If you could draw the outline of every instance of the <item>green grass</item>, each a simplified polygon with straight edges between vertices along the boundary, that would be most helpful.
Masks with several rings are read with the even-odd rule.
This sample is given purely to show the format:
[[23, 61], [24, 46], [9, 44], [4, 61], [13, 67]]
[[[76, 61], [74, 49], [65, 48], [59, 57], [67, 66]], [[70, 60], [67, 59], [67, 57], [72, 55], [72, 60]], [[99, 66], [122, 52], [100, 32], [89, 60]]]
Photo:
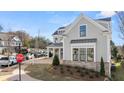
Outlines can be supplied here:
[[117, 81], [124, 81], [124, 69], [121, 65], [121, 62], [117, 62], [119, 63], [115, 63], [116, 67], [116, 71], [114, 72], [112, 72], [112, 80]]

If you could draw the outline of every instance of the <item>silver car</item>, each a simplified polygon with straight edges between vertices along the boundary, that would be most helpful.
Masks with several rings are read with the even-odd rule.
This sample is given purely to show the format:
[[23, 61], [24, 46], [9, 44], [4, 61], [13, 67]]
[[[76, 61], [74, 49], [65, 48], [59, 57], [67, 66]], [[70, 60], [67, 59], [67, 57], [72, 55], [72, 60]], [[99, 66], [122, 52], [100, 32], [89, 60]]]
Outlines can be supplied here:
[[10, 57], [5, 56], [1, 56], [0, 59], [0, 66], [3, 66], [12, 65], [16, 63], [17, 63], [16, 58], [15, 56], [8, 56]]
[[5, 56], [1, 57], [0, 58], [0, 66], [10, 65], [9, 58]]

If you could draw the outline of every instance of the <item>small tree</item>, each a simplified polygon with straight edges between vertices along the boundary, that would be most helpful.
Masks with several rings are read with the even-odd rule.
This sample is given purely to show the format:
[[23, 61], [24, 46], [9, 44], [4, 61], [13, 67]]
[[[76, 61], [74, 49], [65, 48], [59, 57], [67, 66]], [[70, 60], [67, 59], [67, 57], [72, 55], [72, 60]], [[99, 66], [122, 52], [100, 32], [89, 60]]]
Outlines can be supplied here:
[[100, 75], [104, 76], [105, 74], [104, 62], [102, 57], [101, 57], [100, 70]]
[[58, 56], [58, 55], [55, 54], [54, 58], [53, 59], [52, 65], [54, 66], [58, 66], [60, 63]]
[[122, 57], [121, 56], [119, 53], [117, 57], [117, 62], [120, 62]]
[[115, 45], [112, 49], [111, 53], [113, 57], [113, 60], [114, 58], [117, 62], [117, 58], [118, 50], [116, 46]]
[[53, 55], [50, 51], [49, 53], [49, 57], [52, 57]]

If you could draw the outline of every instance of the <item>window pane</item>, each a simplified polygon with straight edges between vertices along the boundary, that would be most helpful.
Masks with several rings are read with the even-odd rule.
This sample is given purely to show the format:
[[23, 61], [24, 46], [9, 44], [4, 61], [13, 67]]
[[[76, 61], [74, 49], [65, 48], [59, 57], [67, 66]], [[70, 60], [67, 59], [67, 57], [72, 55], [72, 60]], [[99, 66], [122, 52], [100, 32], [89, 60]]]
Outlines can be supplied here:
[[82, 25], [84, 26], [80, 26], [80, 37], [86, 36], [86, 25]]
[[94, 49], [92, 48], [87, 48], [87, 61], [89, 62], [93, 62], [94, 60]]
[[74, 61], [78, 61], [78, 50], [79, 49], [75, 48], [73, 50], [73, 59]]
[[80, 48], [80, 61], [86, 61], [86, 48]]

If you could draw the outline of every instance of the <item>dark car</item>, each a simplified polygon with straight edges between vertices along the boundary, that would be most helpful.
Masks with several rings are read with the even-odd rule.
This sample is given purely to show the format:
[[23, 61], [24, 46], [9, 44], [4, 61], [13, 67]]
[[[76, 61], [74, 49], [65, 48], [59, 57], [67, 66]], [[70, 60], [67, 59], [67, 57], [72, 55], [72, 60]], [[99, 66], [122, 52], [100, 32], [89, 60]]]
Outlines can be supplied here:
[[39, 52], [35, 52], [34, 55], [35, 58], [38, 58], [43, 56], [43, 54]]
[[114, 63], [112, 63], [111, 66], [111, 71], [116, 71], [116, 67]]

